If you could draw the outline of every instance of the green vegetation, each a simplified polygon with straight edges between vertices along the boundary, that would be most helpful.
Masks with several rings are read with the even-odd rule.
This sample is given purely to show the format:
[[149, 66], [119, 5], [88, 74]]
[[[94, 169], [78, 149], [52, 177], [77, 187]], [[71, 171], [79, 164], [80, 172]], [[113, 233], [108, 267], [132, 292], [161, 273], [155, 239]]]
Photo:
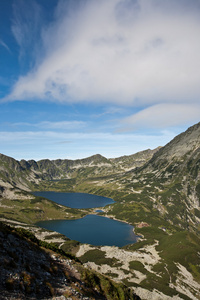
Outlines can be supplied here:
[[86, 252], [83, 256], [79, 257], [79, 258], [82, 263], [87, 263], [85, 262], [91, 261], [97, 264], [98, 265], [106, 264], [111, 266], [115, 266], [117, 264], [119, 267], [119, 263], [117, 259], [115, 258], [106, 258], [105, 256], [105, 252], [98, 249], [93, 249], [95, 250], [90, 250]]
[[39, 185], [34, 185], [33, 190], [36, 191], [49, 191], [66, 192], [72, 192], [74, 191], [74, 187], [76, 184], [76, 179], [74, 178], [70, 179], [68, 179], [54, 180], [42, 181]]
[[133, 294], [131, 290], [127, 289], [127, 287], [126, 286], [122, 284], [118, 284], [111, 280], [107, 277], [101, 275], [93, 271], [94, 272], [90, 272], [92, 271], [84, 269], [82, 273], [82, 280], [89, 286], [93, 287], [106, 296], [106, 299], [111, 300], [115, 299], [126, 300], [134, 300], [139, 299], [138, 296], [134, 295]]
[[[195, 279], [200, 283], [200, 275], [199, 258], [198, 254], [200, 250], [200, 239], [193, 234], [188, 232], [178, 232], [171, 235], [165, 235], [159, 239], [159, 244], [156, 248], [162, 260], [154, 266], [153, 270], [156, 274], [147, 273], [147, 278], [142, 282], [142, 286], [150, 290], [152, 286], [157, 289], [160, 290], [167, 295], [172, 296], [176, 294], [176, 292], [168, 286], [170, 281], [175, 283], [179, 270], [178, 268], [179, 264], [183, 266], [192, 273]], [[144, 273], [143, 267], [140, 263], [136, 262], [130, 262], [130, 268], [138, 270]], [[180, 295], [184, 299], [190, 299], [186, 295]]]
[[147, 274], [147, 271], [144, 267], [142, 263], [138, 261], [131, 261], [129, 264], [130, 271], [131, 270], [135, 270], [140, 271], [140, 272], [145, 274], [146, 272]]
[[22, 237], [27, 239], [41, 247], [51, 250], [68, 258], [72, 259], [76, 261], [80, 261], [75, 256], [70, 253], [68, 253], [62, 249], [60, 249], [58, 245], [54, 243], [48, 243], [48, 242], [37, 239], [33, 233], [23, 228], [20, 227], [15, 229], [15, 231]]
[[80, 244], [78, 241], [72, 240], [71, 240], [67, 238], [67, 240], [66, 238], [64, 244], [62, 244], [60, 248], [65, 252], [67, 252], [71, 253], [75, 255], [76, 252]]
[[[165, 258], [165, 262], [169, 265], [174, 262], [179, 263], [184, 266], [189, 270], [192, 272], [190, 268], [190, 264], [197, 265], [198, 267], [199, 262], [199, 258], [198, 253], [200, 250], [200, 240], [197, 236], [192, 233], [186, 232], [178, 232], [174, 234], [167, 236], [164, 238], [160, 240], [160, 244], [157, 248], [160, 252], [161, 257]], [[196, 268], [199, 270], [199, 276], [200, 274], [200, 268]]]
[[0, 212], [0, 216], [4, 218], [18, 221], [27, 223], [28, 224], [32, 224], [42, 220], [57, 219], [66, 219], [66, 218], [70, 219], [83, 217], [87, 213], [82, 211], [71, 208], [66, 207], [59, 205], [54, 202], [41, 197], [29, 196], [29, 198], [22, 200], [17, 200], [19, 199], [14, 200], [4, 199], [1, 200]]

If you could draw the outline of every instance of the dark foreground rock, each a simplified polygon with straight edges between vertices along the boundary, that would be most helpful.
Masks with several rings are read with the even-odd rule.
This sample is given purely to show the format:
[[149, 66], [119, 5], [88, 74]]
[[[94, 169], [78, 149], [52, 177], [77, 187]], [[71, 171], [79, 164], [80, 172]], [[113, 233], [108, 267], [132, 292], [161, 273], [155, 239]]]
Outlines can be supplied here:
[[[81, 299], [85, 300], [92, 299], [141, 299], [124, 287], [118, 289], [123, 293], [120, 295], [117, 287], [113, 285], [109, 280], [105, 281], [101, 281], [99, 277], [91, 273], [80, 264], [72, 259], [38, 245], [36, 238], [24, 236], [24, 233], [0, 223], [0, 299], [47, 299]], [[102, 282], [109, 286], [110, 291], [107, 291], [103, 286]]]

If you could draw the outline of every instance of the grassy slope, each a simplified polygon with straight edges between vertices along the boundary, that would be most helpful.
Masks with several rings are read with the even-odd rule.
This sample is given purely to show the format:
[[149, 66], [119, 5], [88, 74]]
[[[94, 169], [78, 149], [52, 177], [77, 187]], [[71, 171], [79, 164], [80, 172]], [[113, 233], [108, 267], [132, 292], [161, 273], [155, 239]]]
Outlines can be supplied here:
[[58, 219], [64, 219], [69, 218], [67, 219], [79, 218], [85, 215], [85, 213], [79, 210], [74, 209], [58, 205], [54, 202], [41, 197], [32, 196], [31, 199], [28, 197], [24, 199], [2, 199], [0, 209], [0, 217], [30, 224], [36, 223], [36, 222], [41, 220]]

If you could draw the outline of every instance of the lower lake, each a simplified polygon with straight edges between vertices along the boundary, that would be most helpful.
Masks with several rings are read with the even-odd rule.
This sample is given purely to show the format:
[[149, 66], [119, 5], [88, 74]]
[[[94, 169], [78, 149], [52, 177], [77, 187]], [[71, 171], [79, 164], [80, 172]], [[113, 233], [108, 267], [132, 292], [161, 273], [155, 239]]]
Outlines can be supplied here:
[[83, 193], [66, 193], [47, 191], [48, 192], [43, 191], [41, 192], [34, 192], [33, 194], [36, 196], [40, 196], [46, 198], [55, 202], [59, 204], [73, 208], [90, 208], [103, 207], [109, 204], [113, 204], [115, 202], [113, 199], [101, 196]]
[[[82, 243], [86, 243], [97, 246], [116, 246], [121, 247], [125, 245], [137, 242], [138, 236], [135, 235], [133, 231], [134, 227], [126, 223], [122, 222], [98, 215], [94, 215], [90, 214], [80, 219], [70, 220], [57, 220], [43, 221], [36, 223], [36, 225], [46, 229], [58, 232], [64, 235], [73, 240], [76, 240]], [[57, 203], [66, 206], [73, 208], [91, 208], [102, 207], [115, 202], [110, 198], [82, 193], [71, 193], [49, 192], [34, 192], [34, 195], [44, 197]]]
[[42, 221], [37, 223], [36, 225], [49, 230], [56, 231], [64, 235], [73, 240], [76, 240], [82, 243], [86, 243], [97, 246], [105, 245], [110, 246], [116, 246], [121, 247], [128, 244], [136, 242], [138, 237], [134, 234], [133, 229], [134, 227], [126, 223], [115, 220], [97, 215], [87, 215], [81, 219], [71, 220], [60, 220]]

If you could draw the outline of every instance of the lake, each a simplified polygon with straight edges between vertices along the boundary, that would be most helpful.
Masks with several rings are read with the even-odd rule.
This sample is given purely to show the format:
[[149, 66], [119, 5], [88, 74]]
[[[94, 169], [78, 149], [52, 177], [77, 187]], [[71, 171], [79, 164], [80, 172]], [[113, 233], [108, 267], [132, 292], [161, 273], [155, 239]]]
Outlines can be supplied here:
[[134, 227], [126, 223], [104, 217], [97, 215], [87, 215], [81, 219], [71, 220], [60, 220], [42, 221], [37, 223], [36, 225], [44, 228], [49, 230], [56, 231], [64, 235], [73, 240], [76, 240], [82, 243], [86, 243], [97, 246], [105, 245], [110, 246], [116, 246], [121, 247], [128, 244], [136, 242], [138, 237], [134, 234], [133, 229]]
[[[110, 246], [116, 246], [121, 247], [128, 244], [136, 242], [138, 238], [133, 231], [134, 227], [126, 223], [115, 220], [98, 215], [94, 215], [90, 214], [80, 219], [70, 220], [58, 220], [42, 221], [37, 223], [36, 225], [46, 229], [58, 232], [64, 235], [73, 240], [76, 240], [82, 243], [86, 243], [97, 246], [105, 245]], [[34, 195], [44, 197], [53, 201], [59, 204], [73, 208], [91, 208], [102, 207], [115, 202], [112, 199], [105, 197], [82, 193], [71, 193], [49, 192], [34, 192]]]
[[79, 208], [77, 209], [86, 208], [90, 208], [103, 207], [109, 204], [113, 204], [115, 202], [113, 199], [101, 196], [83, 193], [66, 193], [47, 191], [48, 192], [43, 191], [41, 192], [34, 192], [33, 194], [36, 196], [40, 196], [46, 198], [55, 202], [59, 204], [73, 208]]

